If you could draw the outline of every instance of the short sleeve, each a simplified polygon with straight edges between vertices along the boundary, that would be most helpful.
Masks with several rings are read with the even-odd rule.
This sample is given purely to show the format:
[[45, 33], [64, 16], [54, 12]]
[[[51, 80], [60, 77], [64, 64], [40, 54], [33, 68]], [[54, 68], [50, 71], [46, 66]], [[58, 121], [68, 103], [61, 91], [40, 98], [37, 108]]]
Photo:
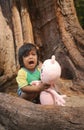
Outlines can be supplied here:
[[28, 85], [27, 79], [27, 75], [26, 71], [25, 71], [22, 69], [21, 68], [18, 72], [18, 74], [16, 78], [17, 84], [18, 82], [18, 87], [21, 88]]

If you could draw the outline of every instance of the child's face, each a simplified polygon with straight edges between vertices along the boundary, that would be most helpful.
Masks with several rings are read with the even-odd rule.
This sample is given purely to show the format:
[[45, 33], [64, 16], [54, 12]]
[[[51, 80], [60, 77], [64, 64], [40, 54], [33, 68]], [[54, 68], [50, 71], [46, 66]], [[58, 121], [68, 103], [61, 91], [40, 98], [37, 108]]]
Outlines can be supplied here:
[[35, 50], [36, 49], [32, 49], [28, 54], [27, 53], [25, 57], [23, 57], [23, 59], [24, 67], [29, 70], [32, 71], [34, 70], [37, 64], [37, 54]]

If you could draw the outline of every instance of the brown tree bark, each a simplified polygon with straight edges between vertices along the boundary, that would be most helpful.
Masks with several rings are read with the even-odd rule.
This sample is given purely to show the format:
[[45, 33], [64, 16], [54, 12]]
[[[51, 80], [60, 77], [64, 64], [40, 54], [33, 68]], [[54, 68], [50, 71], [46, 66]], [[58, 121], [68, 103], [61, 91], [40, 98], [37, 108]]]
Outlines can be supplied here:
[[[0, 93], [0, 125], [4, 127], [4, 129], [13, 130], [40, 130], [67, 130], [83, 130], [84, 128], [84, 106], [79, 107], [78, 105], [77, 107], [71, 106], [64, 107], [52, 106], [42, 106], [38, 104], [38, 105], [32, 103], [20, 98], [8, 95], [9, 94]], [[84, 97], [83, 100], [81, 101], [84, 101]], [[77, 101], [76, 99], [75, 101]]]
[[32, 25], [29, 12], [28, 9], [28, 7], [27, 0], [23, 1], [25, 0], [20, 0], [21, 8], [21, 14], [22, 24], [23, 34], [23, 38], [24, 42], [28, 43], [26, 42], [34, 43], [33, 31], [32, 26]]
[[[12, 1], [6, 0], [1, 0], [0, 3], [1, 10], [0, 11], [0, 27], [2, 30], [0, 33], [0, 40], [1, 38], [0, 47], [0, 70], [3, 70], [3, 74], [0, 74], [7, 77], [12, 77], [12, 75], [16, 74], [18, 62], [17, 64], [17, 54], [19, 46], [23, 44], [23, 41], [30, 42], [34, 42], [39, 47], [40, 53], [40, 59], [43, 61], [48, 58], [50, 58], [53, 53], [56, 57], [62, 68], [62, 76], [60, 77], [64, 78], [69, 79], [73, 81], [73, 85], [72, 89], [76, 88], [77, 89], [84, 92], [84, 32], [79, 23], [77, 17], [74, 6], [73, 0], [64, 1], [58, 0], [44, 0], [46, 1], [40, 0], [30, 0], [26, 1], [22, 0], [10, 0]], [[5, 79], [0, 76], [0, 80]], [[6, 82], [9, 79], [7, 78]], [[7, 11], [7, 16], [6, 14]], [[2, 57], [4, 56], [5, 58]]]
[[[56, 3], [56, 4], [58, 7], [58, 9], [56, 9], [56, 14], [59, 27], [62, 38], [62, 40], [68, 52], [68, 56], [69, 62], [72, 62], [69, 67], [71, 66], [73, 69], [75, 73], [75, 78], [74, 76], [75, 80], [74, 81], [76, 80], [76, 84], [78, 84], [78, 86], [82, 86], [83, 89], [84, 87], [84, 78], [83, 80], [84, 74], [84, 32], [79, 23], [77, 17], [76, 12], [74, 6], [73, 0], [68, 1], [68, 4], [67, 1], [63, 2], [58, 0]], [[73, 86], [76, 87], [77, 89], [77, 86]]]
[[45, 60], [46, 58], [50, 58], [52, 54], [54, 54], [61, 65], [62, 69], [62, 77], [68, 79], [72, 79], [73, 81], [73, 90], [74, 88], [78, 89], [82, 88], [83, 91], [84, 85], [84, 32], [79, 23], [77, 17], [76, 12], [74, 6], [73, 0], [64, 1], [56, 0], [51, 1], [49, 0], [41, 1], [43, 0], [38, 1], [38, 0], [37, 1], [33, 1], [29, 2], [30, 11], [32, 18], [34, 30], [35, 34], [38, 34], [40, 38], [41, 43], [39, 45], [37, 38], [36, 39], [36, 43], [38, 44], [41, 51], [41, 59]]
[[10, 4], [12, 11], [11, 9], [11, 13], [13, 28], [14, 41], [15, 47], [15, 52], [16, 58], [15, 56], [16, 60], [15, 58], [16, 62], [16, 67], [18, 64], [18, 56], [17, 58], [18, 53], [17, 55], [19, 47], [23, 44], [23, 39], [22, 28], [20, 15], [19, 10], [17, 6], [17, 4], [15, 0], [12, 0], [14, 1]]
[[11, 16], [10, 7], [8, 1], [5, 1], [5, 5], [3, 0], [3, 2], [0, 1], [0, 66], [3, 70], [4, 74], [3, 72], [4, 77], [6, 75], [8, 77], [12, 77], [14, 74], [16, 70], [15, 58], [15, 54], [14, 41], [13, 37], [12, 28]]
[[[75, 89], [84, 92], [84, 32], [79, 23], [76, 14], [74, 6], [73, 0], [68, 0], [64, 1], [60, 0], [30, 0], [26, 1], [22, 0], [0, 0], [0, 90], [2, 90], [4, 83], [9, 82], [11, 83], [11, 79], [14, 77], [12, 76], [16, 74], [18, 62], [17, 64], [17, 54], [19, 46], [23, 44], [23, 41], [29, 42], [33, 42], [33, 38], [35, 44], [39, 47], [40, 53], [40, 58], [43, 62], [46, 58], [50, 58], [53, 53], [56, 57], [62, 68], [62, 77], [74, 81], [71, 89]], [[76, 103], [79, 106], [72, 106], [74, 105], [64, 107], [50, 106], [44, 106], [33, 104], [22, 99], [3, 93], [4, 94], [0, 94], [0, 123], [3, 128], [10, 130], [27, 130], [27, 128], [30, 130], [36, 129], [45, 130], [47, 129], [52, 130], [56, 129], [57, 130], [84, 130], [84, 105], [81, 106]], [[77, 102], [77, 97], [76, 99], [74, 102]]]

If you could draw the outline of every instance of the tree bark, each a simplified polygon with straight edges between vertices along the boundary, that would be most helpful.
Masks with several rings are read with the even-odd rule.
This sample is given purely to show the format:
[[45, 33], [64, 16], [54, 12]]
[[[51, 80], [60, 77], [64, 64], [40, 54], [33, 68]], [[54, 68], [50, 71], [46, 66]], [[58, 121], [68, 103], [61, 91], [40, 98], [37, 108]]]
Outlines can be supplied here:
[[34, 104], [23, 99], [17, 98], [19, 97], [15, 97], [2, 93], [0, 93], [0, 124], [6, 128], [6, 129], [11, 130], [30, 130], [49, 130], [66, 130], [64, 129], [71, 130], [83, 130], [84, 128], [84, 106], [78, 107], [80, 106], [75, 107], [71, 107], [67, 106], [68, 107], [49, 106], [42, 106], [38, 104]]
[[[72, 32], [74, 29], [75, 28], [77, 27], [78, 28], [74, 31], [77, 33], [78, 32], [79, 34], [79, 27], [81, 31], [81, 28], [79, 24], [75, 13], [76, 13], [74, 7], [71, 5], [74, 5], [72, 0], [70, 0], [67, 4], [67, 2], [62, 3], [64, 2], [59, 2], [58, 6], [59, 4], [58, 10], [56, 10], [56, 15], [58, 19], [56, 20], [58, 20], [58, 24], [60, 24], [59, 26], [61, 33], [63, 42], [67, 49], [69, 53], [73, 63], [81, 69], [84, 70], [84, 58], [81, 54], [74, 42], [74, 36]], [[62, 8], [62, 10], [59, 9]], [[73, 28], [70, 27], [73, 26]], [[74, 35], [78, 36], [76, 34]], [[73, 16], [74, 13], [74, 18]], [[65, 17], [63, 16], [66, 15]], [[84, 35], [84, 32], [83, 33]]]
[[22, 28], [20, 14], [18, 9], [17, 4], [15, 0], [13, 0], [13, 3], [12, 1], [10, 5], [12, 10], [10, 11], [13, 13], [11, 13], [13, 28], [13, 32], [14, 40], [15, 50], [15, 54], [16, 58], [15, 56], [16, 63], [16, 65], [17, 67], [19, 63], [18, 62], [18, 51], [19, 47], [23, 44], [23, 39]]
[[26, 42], [34, 43], [33, 31], [32, 26], [32, 25], [29, 12], [28, 9], [29, 11], [28, 7], [27, 0], [23, 1], [25, 0], [20, 0], [21, 6], [21, 14], [22, 24], [23, 34], [23, 38], [24, 42], [28, 43]]
[[[12, 74], [14, 74], [16, 70], [15, 59], [15, 53], [14, 42], [12, 30], [11, 15], [10, 7], [8, 1], [5, 1], [3, 0], [3, 2], [0, 1], [0, 7], [1, 5], [0, 12], [0, 67], [3, 68], [4, 72], [4, 75], [6, 75], [10, 77], [14, 75]], [[9, 13], [6, 13], [7, 12]]]
[[62, 77], [65, 78], [71, 79], [75, 82], [72, 83], [74, 84], [73, 87], [74, 88], [77, 86], [82, 86], [82, 91], [84, 87], [84, 46], [84, 32], [79, 23], [77, 17], [76, 12], [74, 6], [73, 0], [66, 1], [54, 0], [53, 1], [47, 0], [43, 1], [41, 0], [39, 1], [33, 1], [29, 2], [29, 4], [31, 16], [34, 32], [37, 32], [34, 34], [38, 34], [40, 38], [39, 37], [41, 43], [39, 45], [36, 37], [36, 42], [39, 46], [41, 53], [41, 59], [43, 59], [43, 61], [48, 58], [50, 58], [53, 53], [56, 57], [62, 68]]
[[[50, 58], [53, 53], [56, 57], [56, 59], [60, 64], [62, 68], [62, 73], [61, 77], [72, 80], [73, 84], [71, 88], [73, 90], [78, 90], [84, 92], [84, 32], [79, 23], [76, 14], [74, 6], [73, 0], [64, 1], [60, 0], [30, 0], [26, 1], [22, 0], [0, 0], [0, 92], [7, 81], [11, 84], [11, 80], [16, 76], [17, 66], [19, 65], [17, 61], [18, 48], [25, 42], [33, 42], [39, 47], [40, 53], [40, 59], [43, 61], [48, 58]], [[84, 130], [84, 105], [78, 105], [79, 101], [75, 107], [71, 104], [71, 106], [60, 107], [56, 106], [43, 106], [34, 104], [14, 96], [8, 95], [4, 93], [0, 93], [0, 125], [6, 129], [11, 130], [28, 130], [26, 129], [33, 130], [48, 130], [46, 129], [53, 130], [79, 130]], [[77, 100], [77, 96], [74, 102], [74, 104]]]
[[[43, 61], [46, 59], [51, 57], [51, 55], [55, 55], [56, 56], [56, 60], [60, 63], [62, 69], [62, 73], [61, 77], [64, 78], [69, 79], [73, 81], [73, 90], [76, 86], [76, 88], [84, 92], [84, 32], [79, 23], [77, 17], [76, 12], [74, 6], [73, 0], [64, 1], [58, 0], [44, 0], [46, 1], [40, 0], [11, 0], [12, 1], [6, 0], [0, 0], [0, 7], [1, 5], [0, 12], [0, 26], [1, 30], [0, 37], [0, 67], [2, 71], [3, 69], [3, 73], [0, 71], [1, 75], [7, 77], [9, 76], [11, 78], [17, 72], [18, 60], [17, 56], [18, 52], [18, 48], [23, 44], [25, 44], [22, 42], [32, 42], [36, 44], [39, 48], [40, 52], [40, 60]], [[3, 81], [7, 81], [9, 79], [5, 78], [7, 79]], [[0, 77], [2, 81], [2, 77], [0, 76]], [[7, 16], [6, 14], [7, 11]], [[5, 58], [2, 57], [4, 56]]]

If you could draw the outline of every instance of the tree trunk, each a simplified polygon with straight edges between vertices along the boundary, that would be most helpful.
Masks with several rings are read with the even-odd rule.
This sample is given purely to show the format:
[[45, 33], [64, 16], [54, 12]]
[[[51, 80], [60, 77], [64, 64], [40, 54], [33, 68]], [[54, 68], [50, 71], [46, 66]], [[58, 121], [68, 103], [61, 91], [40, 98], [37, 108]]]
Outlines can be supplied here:
[[61, 77], [69, 79], [72, 79], [74, 84], [73, 87], [73, 89], [81, 89], [84, 93], [84, 52], [84, 32], [81, 27], [78, 21], [75, 10], [73, 0], [66, 1], [54, 0], [53, 1], [47, 0], [43, 1], [41, 0], [39, 1], [29, 1], [31, 18], [33, 22], [32, 22], [34, 29], [35, 34], [38, 34], [40, 38], [41, 43], [39, 45], [37, 38], [35, 40], [41, 51], [41, 59], [46, 60], [44, 59], [49, 58], [54, 54], [61, 65], [62, 69], [62, 75]]
[[[4, 75], [5, 75], [9, 77], [13, 76], [16, 70], [15, 59], [15, 51], [14, 42], [12, 30], [11, 15], [9, 3], [10, 2], [6, 1], [3, 0], [3, 2], [0, 1], [0, 8], [1, 6], [0, 11], [0, 67], [3, 68], [4, 72], [3, 76]], [[9, 13], [6, 13], [7, 12]]]
[[[6, 0], [0, 0], [0, 26], [1, 30], [0, 34], [0, 81], [5, 81], [3, 83], [13, 76], [15, 74], [16, 74], [18, 64], [17, 59], [18, 48], [23, 44], [25, 44], [22, 42], [33, 42], [39, 47], [40, 53], [40, 60], [44, 61], [45, 59], [50, 58], [53, 53], [56, 57], [62, 68], [62, 73], [61, 77], [64, 78], [69, 79], [73, 81], [73, 85], [72, 89], [77, 89], [83, 92], [84, 92], [84, 32], [79, 23], [76, 14], [74, 6], [73, 0], [64, 1], [58, 0], [44, 0], [46, 1], [40, 0], [11, 0], [12, 1]], [[4, 80], [5, 79], [1, 77], [5, 75], [6, 76], [6, 80]], [[0, 85], [2, 85], [2, 82], [0, 82]]]
[[10, 4], [12, 9], [11, 11], [12, 13], [11, 17], [12, 16], [13, 30], [14, 39], [15, 51], [15, 55], [16, 57], [15, 56], [16, 62], [16, 66], [18, 66], [18, 59], [17, 55], [19, 47], [23, 44], [23, 40], [22, 29], [21, 23], [20, 14], [18, 9], [17, 4], [15, 0], [12, 0], [14, 1]]
[[[11, 87], [13, 86], [11, 83], [15, 75], [16, 77], [17, 68], [18, 64], [17, 60], [18, 48], [25, 42], [33, 42], [39, 47], [40, 53], [40, 60], [44, 61], [45, 59], [50, 58], [53, 53], [56, 57], [62, 68], [62, 73], [61, 77], [66, 79], [70, 79], [72, 84], [71, 87], [68, 83], [67, 88], [74, 90], [78, 90], [84, 92], [84, 32], [81, 27], [78, 21], [75, 10], [73, 0], [45, 0], [46, 1], [40, 0], [0, 0], [0, 92], [6, 82], [10, 83]], [[78, 106], [74, 106], [72, 103], [70, 106], [66, 105], [65, 107], [49, 106], [45, 106], [37, 105], [7, 94], [3, 93], [4, 94], [0, 94], [0, 127], [10, 130], [27, 130], [27, 128], [30, 130], [48, 130], [46, 129], [53, 130], [79, 130], [84, 130], [84, 105], [79, 104], [80, 102], [84, 103], [84, 100], [78, 100], [79, 97], [72, 101]], [[61, 90], [63, 92], [63, 86]]]
[[26, 42], [34, 43], [33, 31], [32, 26], [31, 20], [30, 17], [29, 12], [27, 8], [28, 8], [27, 1], [28, 0], [23, 1], [25, 0], [20, 0], [21, 6], [21, 16], [22, 22], [23, 34], [23, 38], [24, 42], [28, 43]]
[[[84, 128], [84, 103], [82, 107], [76, 106], [77, 107], [69, 106], [65, 107], [51, 106], [42, 106], [38, 104], [38, 105], [31, 103], [23, 99], [21, 99], [17, 97], [12, 96], [2, 93], [0, 93], [0, 125], [4, 127], [4, 129], [11, 130], [46, 130], [67, 130], [83, 130]], [[84, 97], [82, 101], [83, 103], [84, 101]]]

